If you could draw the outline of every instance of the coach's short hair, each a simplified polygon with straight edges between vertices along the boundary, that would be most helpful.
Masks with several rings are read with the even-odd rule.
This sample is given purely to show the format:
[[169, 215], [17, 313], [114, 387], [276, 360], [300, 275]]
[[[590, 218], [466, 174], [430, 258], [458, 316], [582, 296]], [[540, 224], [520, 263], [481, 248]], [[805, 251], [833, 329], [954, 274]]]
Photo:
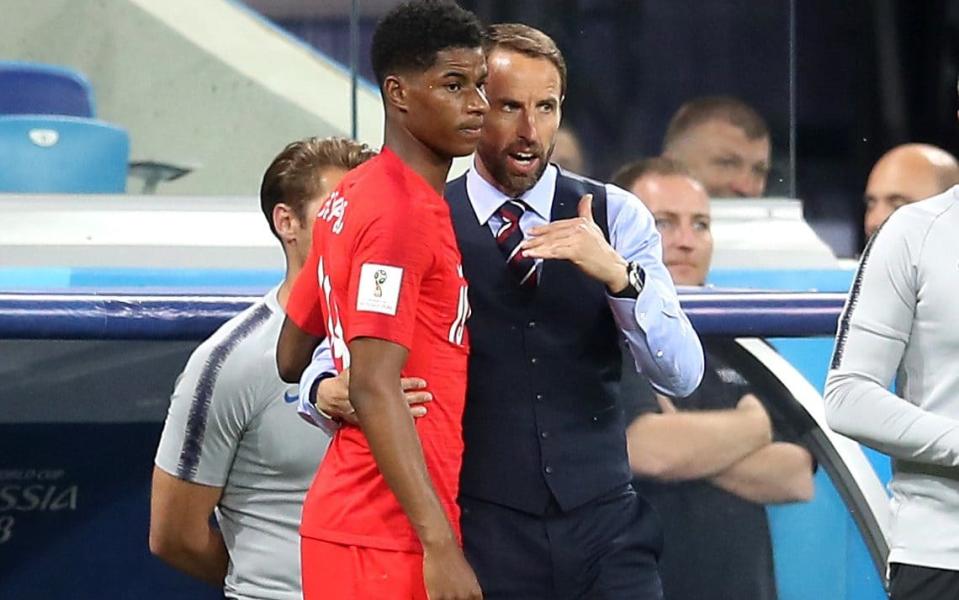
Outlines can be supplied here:
[[302, 221], [305, 217], [305, 206], [319, 194], [332, 191], [321, 189], [319, 170], [332, 167], [347, 170], [355, 168], [377, 154], [366, 145], [346, 138], [332, 137], [323, 139], [312, 137], [290, 143], [275, 157], [264, 174], [260, 189], [260, 199], [261, 209], [273, 234], [279, 238], [273, 222], [273, 209], [280, 203], [288, 205]]
[[677, 161], [666, 157], [651, 157], [632, 161], [620, 167], [613, 175], [611, 179], [612, 183], [627, 191], [641, 178], [648, 175], [667, 176], [683, 176], [695, 180], [691, 173], [684, 165]]
[[387, 75], [404, 70], [426, 70], [434, 64], [437, 52], [451, 48], [481, 48], [483, 41], [483, 28], [477, 17], [451, 0], [417, 0], [399, 5], [386, 14], [378, 24], [372, 39], [371, 62], [377, 82], [381, 87]]
[[501, 23], [492, 25], [487, 29], [485, 47], [487, 54], [493, 50], [500, 48], [519, 53], [534, 58], [542, 58], [551, 62], [559, 72], [561, 84], [561, 95], [565, 96], [567, 88], [567, 69], [564, 57], [553, 39], [542, 31], [524, 24], [514, 23]]
[[728, 96], [709, 96], [694, 99], [683, 104], [669, 122], [663, 143], [663, 151], [667, 150], [688, 132], [704, 123], [715, 120], [724, 121], [742, 130], [750, 141], [770, 137], [769, 129], [763, 117], [753, 108], [739, 99]]

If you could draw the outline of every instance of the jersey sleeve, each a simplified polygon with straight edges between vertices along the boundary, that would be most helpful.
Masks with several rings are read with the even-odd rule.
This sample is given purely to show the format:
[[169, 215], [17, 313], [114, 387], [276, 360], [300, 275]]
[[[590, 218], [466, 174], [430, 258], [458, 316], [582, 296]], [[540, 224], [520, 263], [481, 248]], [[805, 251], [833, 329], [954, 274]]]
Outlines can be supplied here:
[[319, 252], [314, 243], [311, 248], [306, 261], [295, 281], [285, 309], [288, 318], [302, 330], [316, 337], [322, 338], [327, 336], [321, 306], [321, 294], [318, 278]]
[[218, 357], [223, 348], [215, 345], [211, 347], [202, 346], [192, 355], [176, 383], [155, 459], [156, 466], [179, 479], [210, 486], [224, 487], [240, 440], [253, 409], [251, 404], [253, 395], [243, 384], [229, 364], [222, 364]]
[[911, 211], [897, 211], [875, 234], [864, 252], [844, 310], [840, 318], [834, 353], [827, 379], [824, 399], [828, 423], [835, 430], [896, 458], [948, 466], [959, 466], [959, 420], [928, 411], [897, 396], [888, 390], [910, 340], [918, 290], [917, 269], [920, 244], [929, 226], [915, 217]]
[[434, 251], [429, 235], [430, 227], [437, 222], [431, 212], [411, 199], [385, 202], [359, 234], [354, 242], [347, 301], [350, 314], [350, 323], [347, 342], [360, 337], [371, 337], [396, 343], [409, 349], [412, 344], [422, 281], [432, 267]]

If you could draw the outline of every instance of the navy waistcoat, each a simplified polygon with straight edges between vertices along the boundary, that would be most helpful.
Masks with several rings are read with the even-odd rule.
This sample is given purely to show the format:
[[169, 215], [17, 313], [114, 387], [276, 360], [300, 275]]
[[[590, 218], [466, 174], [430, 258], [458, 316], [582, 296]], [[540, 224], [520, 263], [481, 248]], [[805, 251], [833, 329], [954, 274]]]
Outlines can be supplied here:
[[[621, 363], [617, 329], [610, 310], [604, 285], [584, 274], [569, 261], [546, 260], [535, 292], [519, 289], [487, 224], [479, 224], [467, 197], [465, 175], [447, 184], [446, 193], [468, 283], [472, 315], [468, 324], [471, 347], [468, 372], [468, 388], [463, 427], [465, 449], [461, 477], [462, 495], [541, 515], [553, 498], [562, 510], [574, 509], [630, 481], [622, 410], [618, 399]], [[605, 186], [560, 171], [549, 221], [576, 217], [579, 199], [584, 193], [593, 193], [594, 217], [608, 239]]]

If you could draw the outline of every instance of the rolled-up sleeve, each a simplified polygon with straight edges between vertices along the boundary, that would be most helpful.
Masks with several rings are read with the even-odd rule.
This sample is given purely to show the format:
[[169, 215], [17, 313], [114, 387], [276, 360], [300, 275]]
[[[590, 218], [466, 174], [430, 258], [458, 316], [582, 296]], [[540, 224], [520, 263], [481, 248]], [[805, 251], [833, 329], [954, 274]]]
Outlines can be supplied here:
[[662, 261], [661, 241], [652, 215], [635, 195], [612, 185], [607, 185], [607, 206], [611, 246], [627, 261], [638, 261], [645, 273], [645, 284], [637, 299], [609, 297], [610, 306], [617, 324], [623, 333], [635, 359], [637, 370], [645, 375], [658, 391], [674, 397], [686, 397], [697, 388], [702, 378], [704, 367], [703, 350], [698, 336], [680, 307], [675, 288], [668, 272]]
[[318, 410], [312, 401], [311, 394], [314, 383], [323, 376], [329, 374], [335, 374], [336, 370], [328, 342], [325, 338], [322, 343], [315, 349], [311, 362], [302, 374], [299, 385], [299, 391], [298, 414], [306, 421], [332, 436], [340, 426], [339, 422]]

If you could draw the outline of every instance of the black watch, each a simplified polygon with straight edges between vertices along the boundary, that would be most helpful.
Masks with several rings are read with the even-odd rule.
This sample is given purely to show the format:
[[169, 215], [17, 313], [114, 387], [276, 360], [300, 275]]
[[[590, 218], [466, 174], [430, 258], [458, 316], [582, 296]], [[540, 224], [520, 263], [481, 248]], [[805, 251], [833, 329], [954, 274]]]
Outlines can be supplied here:
[[638, 261], [632, 261], [627, 264], [627, 286], [622, 290], [614, 295], [614, 297], [621, 298], [637, 298], [642, 291], [645, 283], [645, 272]]

